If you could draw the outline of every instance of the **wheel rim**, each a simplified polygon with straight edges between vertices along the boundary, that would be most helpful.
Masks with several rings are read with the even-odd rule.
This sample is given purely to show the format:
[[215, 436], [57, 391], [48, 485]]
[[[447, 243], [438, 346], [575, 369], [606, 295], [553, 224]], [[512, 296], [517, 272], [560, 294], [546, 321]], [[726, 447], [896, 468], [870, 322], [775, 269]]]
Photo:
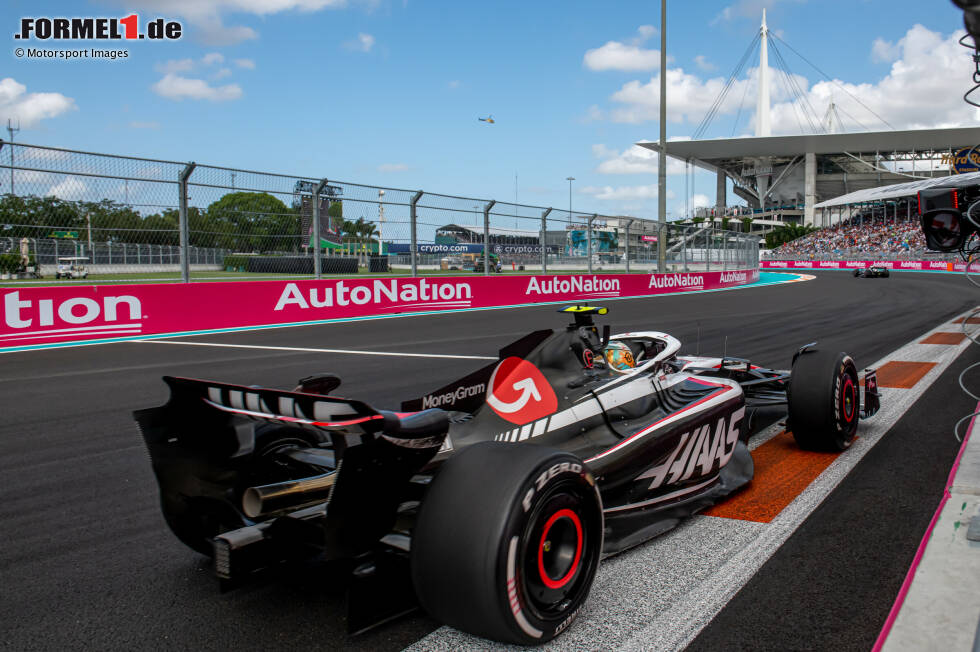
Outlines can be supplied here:
[[525, 530], [519, 571], [521, 591], [529, 613], [540, 621], [551, 621], [564, 616], [583, 599], [591, 583], [589, 568], [594, 568], [598, 556], [595, 528], [590, 517], [590, 501], [579, 486], [557, 487], [533, 510]]
[[545, 524], [538, 545], [538, 567], [539, 577], [544, 585], [551, 589], [560, 589], [570, 581], [577, 570], [581, 560], [582, 546], [582, 527], [580, 517], [572, 509], [565, 508], [553, 514]]
[[841, 411], [845, 421], [848, 425], [855, 420], [857, 402], [854, 382], [849, 374], [847, 375], [843, 384], [841, 399]]

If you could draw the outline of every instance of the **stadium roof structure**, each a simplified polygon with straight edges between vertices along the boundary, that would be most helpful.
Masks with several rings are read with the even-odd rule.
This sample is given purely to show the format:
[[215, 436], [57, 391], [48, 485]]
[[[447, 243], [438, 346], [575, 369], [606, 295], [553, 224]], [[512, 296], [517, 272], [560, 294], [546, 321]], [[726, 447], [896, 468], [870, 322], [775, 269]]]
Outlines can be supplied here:
[[916, 196], [919, 191], [930, 188], [957, 188], [980, 185], [980, 172], [973, 172], [958, 175], [913, 181], [909, 182], [861, 190], [844, 195], [816, 204], [815, 208], [819, 209], [908, 198]]
[[[861, 132], [826, 134], [813, 134], [725, 139], [674, 141], [666, 142], [667, 155], [682, 160], [691, 160], [703, 168], [713, 171], [718, 169], [712, 162], [723, 162], [727, 159], [743, 159], [747, 157], [772, 157], [791, 158], [802, 153], [826, 154], [878, 152], [884, 154], [899, 152], [947, 152], [980, 143], [980, 128], [954, 128], [873, 132]], [[643, 141], [637, 145], [659, 152], [659, 143]]]
[[[688, 141], [668, 141], [665, 145], [666, 155], [717, 174], [715, 208], [725, 211], [727, 181], [731, 180], [734, 192], [746, 201], [760, 218], [803, 220], [805, 224], [826, 225], [817, 222], [816, 207], [827, 200], [860, 191], [940, 177], [949, 178], [953, 155], [960, 150], [976, 147], [980, 144], [980, 127], [770, 136]], [[636, 145], [659, 152], [659, 143], [643, 141]], [[820, 221], [830, 220], [826, 212], [821, 212]]]

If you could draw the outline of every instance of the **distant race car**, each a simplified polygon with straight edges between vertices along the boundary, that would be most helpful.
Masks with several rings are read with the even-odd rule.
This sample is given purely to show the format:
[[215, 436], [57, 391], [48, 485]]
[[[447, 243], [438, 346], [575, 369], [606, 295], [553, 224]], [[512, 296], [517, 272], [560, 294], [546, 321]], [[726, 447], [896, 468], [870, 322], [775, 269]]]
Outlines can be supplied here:
[[305, 378], [291, 391], [165, 376], [172, 394], [167, 404], [135, 413], [157, 477], [165, 520], [176, 536], [193, 549], [213, 557], [215, 572], [226, 587], [284, 563], [340, 560], [349, 571], [348, 627], [360, 632], [420, 605], [437, 620], [485, 638], [532, 645], [553, 639], [571, 624], [587, 597], [600, 559], [656, 536], [749, 483], [754, 474], [747, 439], [763, 427], [763, 415], [785, 418], [798, 444], [807, 449], [842, 451], [852, 444], [860, 419], [873, 415], [880, 407], [874, 370], [865, 370], [863, 410], [857, 369], [849, 355], [810, 344], [794, 353], [790, 370], [766, 369], [739, 358], [682, 356], [678, 339], [655, 330], [612, 335], [594, 326], [593, 317], [608, 312], [596, 306], [570, 306], [561, 310], [575, 320], [562, 329], [536, 331], [501, 349], [498, 361], [389, 411], [333, 395], [341, 380], [330, 373]]
[[853, 273], [854, 277], [875, 278], [887, 278], [890, 276], [890, 272], [888, 268], [884, 266], [871, 266], [865, 269], [855, 269]]

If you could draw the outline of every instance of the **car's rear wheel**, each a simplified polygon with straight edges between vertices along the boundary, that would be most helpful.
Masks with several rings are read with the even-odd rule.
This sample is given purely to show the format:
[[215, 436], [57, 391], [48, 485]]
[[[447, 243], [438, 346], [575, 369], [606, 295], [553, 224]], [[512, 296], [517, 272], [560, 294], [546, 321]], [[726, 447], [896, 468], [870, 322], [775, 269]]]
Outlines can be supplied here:
[[603, 525], [601, 500], [593, 477], [581, 460], [568, 453], [533, 445], [486, 442], [465, 449], [444, 464], [424, 497], [412, 541], [412, 577], [422, 607], [435, 618], [453, 627], [482, 637], [518, 644], [541, 644], [555, 637], [571, 624], [589, 593], [601, 553]]
[[860, 414], [858, 382], [858, 374], [853, 360], [846, 353], [827, 350], [806, 350], [794, 361], [788, 390], [789, 426], [798, 445], [807, 450], [842, 451], [851, 445], [855, 436]]
[[859, 277], [860, 275], [860, 271], [857, 269], [856, 268], [853, 272], [853, 276], [855, 277]]

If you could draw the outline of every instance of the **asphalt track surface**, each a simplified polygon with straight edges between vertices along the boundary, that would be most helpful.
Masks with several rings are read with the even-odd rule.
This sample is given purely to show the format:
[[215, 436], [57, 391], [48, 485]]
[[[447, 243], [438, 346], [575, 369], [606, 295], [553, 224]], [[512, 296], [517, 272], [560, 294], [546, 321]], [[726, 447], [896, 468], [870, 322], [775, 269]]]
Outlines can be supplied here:
[[[314, 566], [221, 595], [204, 558], [183, 547], [166, 528], [159, 513], [155, 481], [131, 416], [132, 410], [162, 403], [168, 398], [160, 375], [184, 375], [237, 383], [287, 387], [312, 372], [331, 371], [346, 379], [340, 392], [388, 409], [486, 363], [479, 360], [435, 359], [127, 342], [113, 344], [0, 355], [0, 533], [0, 645], [11, 649], [100, 648], [224, 648], [314, 647], [320, 649], [401, 649], [438, 626], [423, 615], [410, 616], [355, 639], [345, 636], [343, 588]], [[954, 422], [973, 407], [956, 386], [957, 371], [978, 356], [971, 351], [958, 360], [895, 427], [895, 433], [878, 444], [691, 645], [691, 649], [869, 649], [879, 631], [938, 499], [957, 446], [950, 433]], [[609, 302], [612, 331], [659, 329], [679, 337], [689, 353], [710, 354], [726, 351], [766, 366], [787, 367], [796, 347], [811, 341], [852, 352], [859, 367], [872, 362], [978, 302], [974, 291], [960, 276], [903, 272], [888, 279], [855, 279], [844, 272], [826, 272], [807, 282], [723, 292]], [[393, 352], [493, 356], [498, 348], [532, 330], [563, 325], [553, 306], [528, 307], [199, 336], [172, 341]]]

